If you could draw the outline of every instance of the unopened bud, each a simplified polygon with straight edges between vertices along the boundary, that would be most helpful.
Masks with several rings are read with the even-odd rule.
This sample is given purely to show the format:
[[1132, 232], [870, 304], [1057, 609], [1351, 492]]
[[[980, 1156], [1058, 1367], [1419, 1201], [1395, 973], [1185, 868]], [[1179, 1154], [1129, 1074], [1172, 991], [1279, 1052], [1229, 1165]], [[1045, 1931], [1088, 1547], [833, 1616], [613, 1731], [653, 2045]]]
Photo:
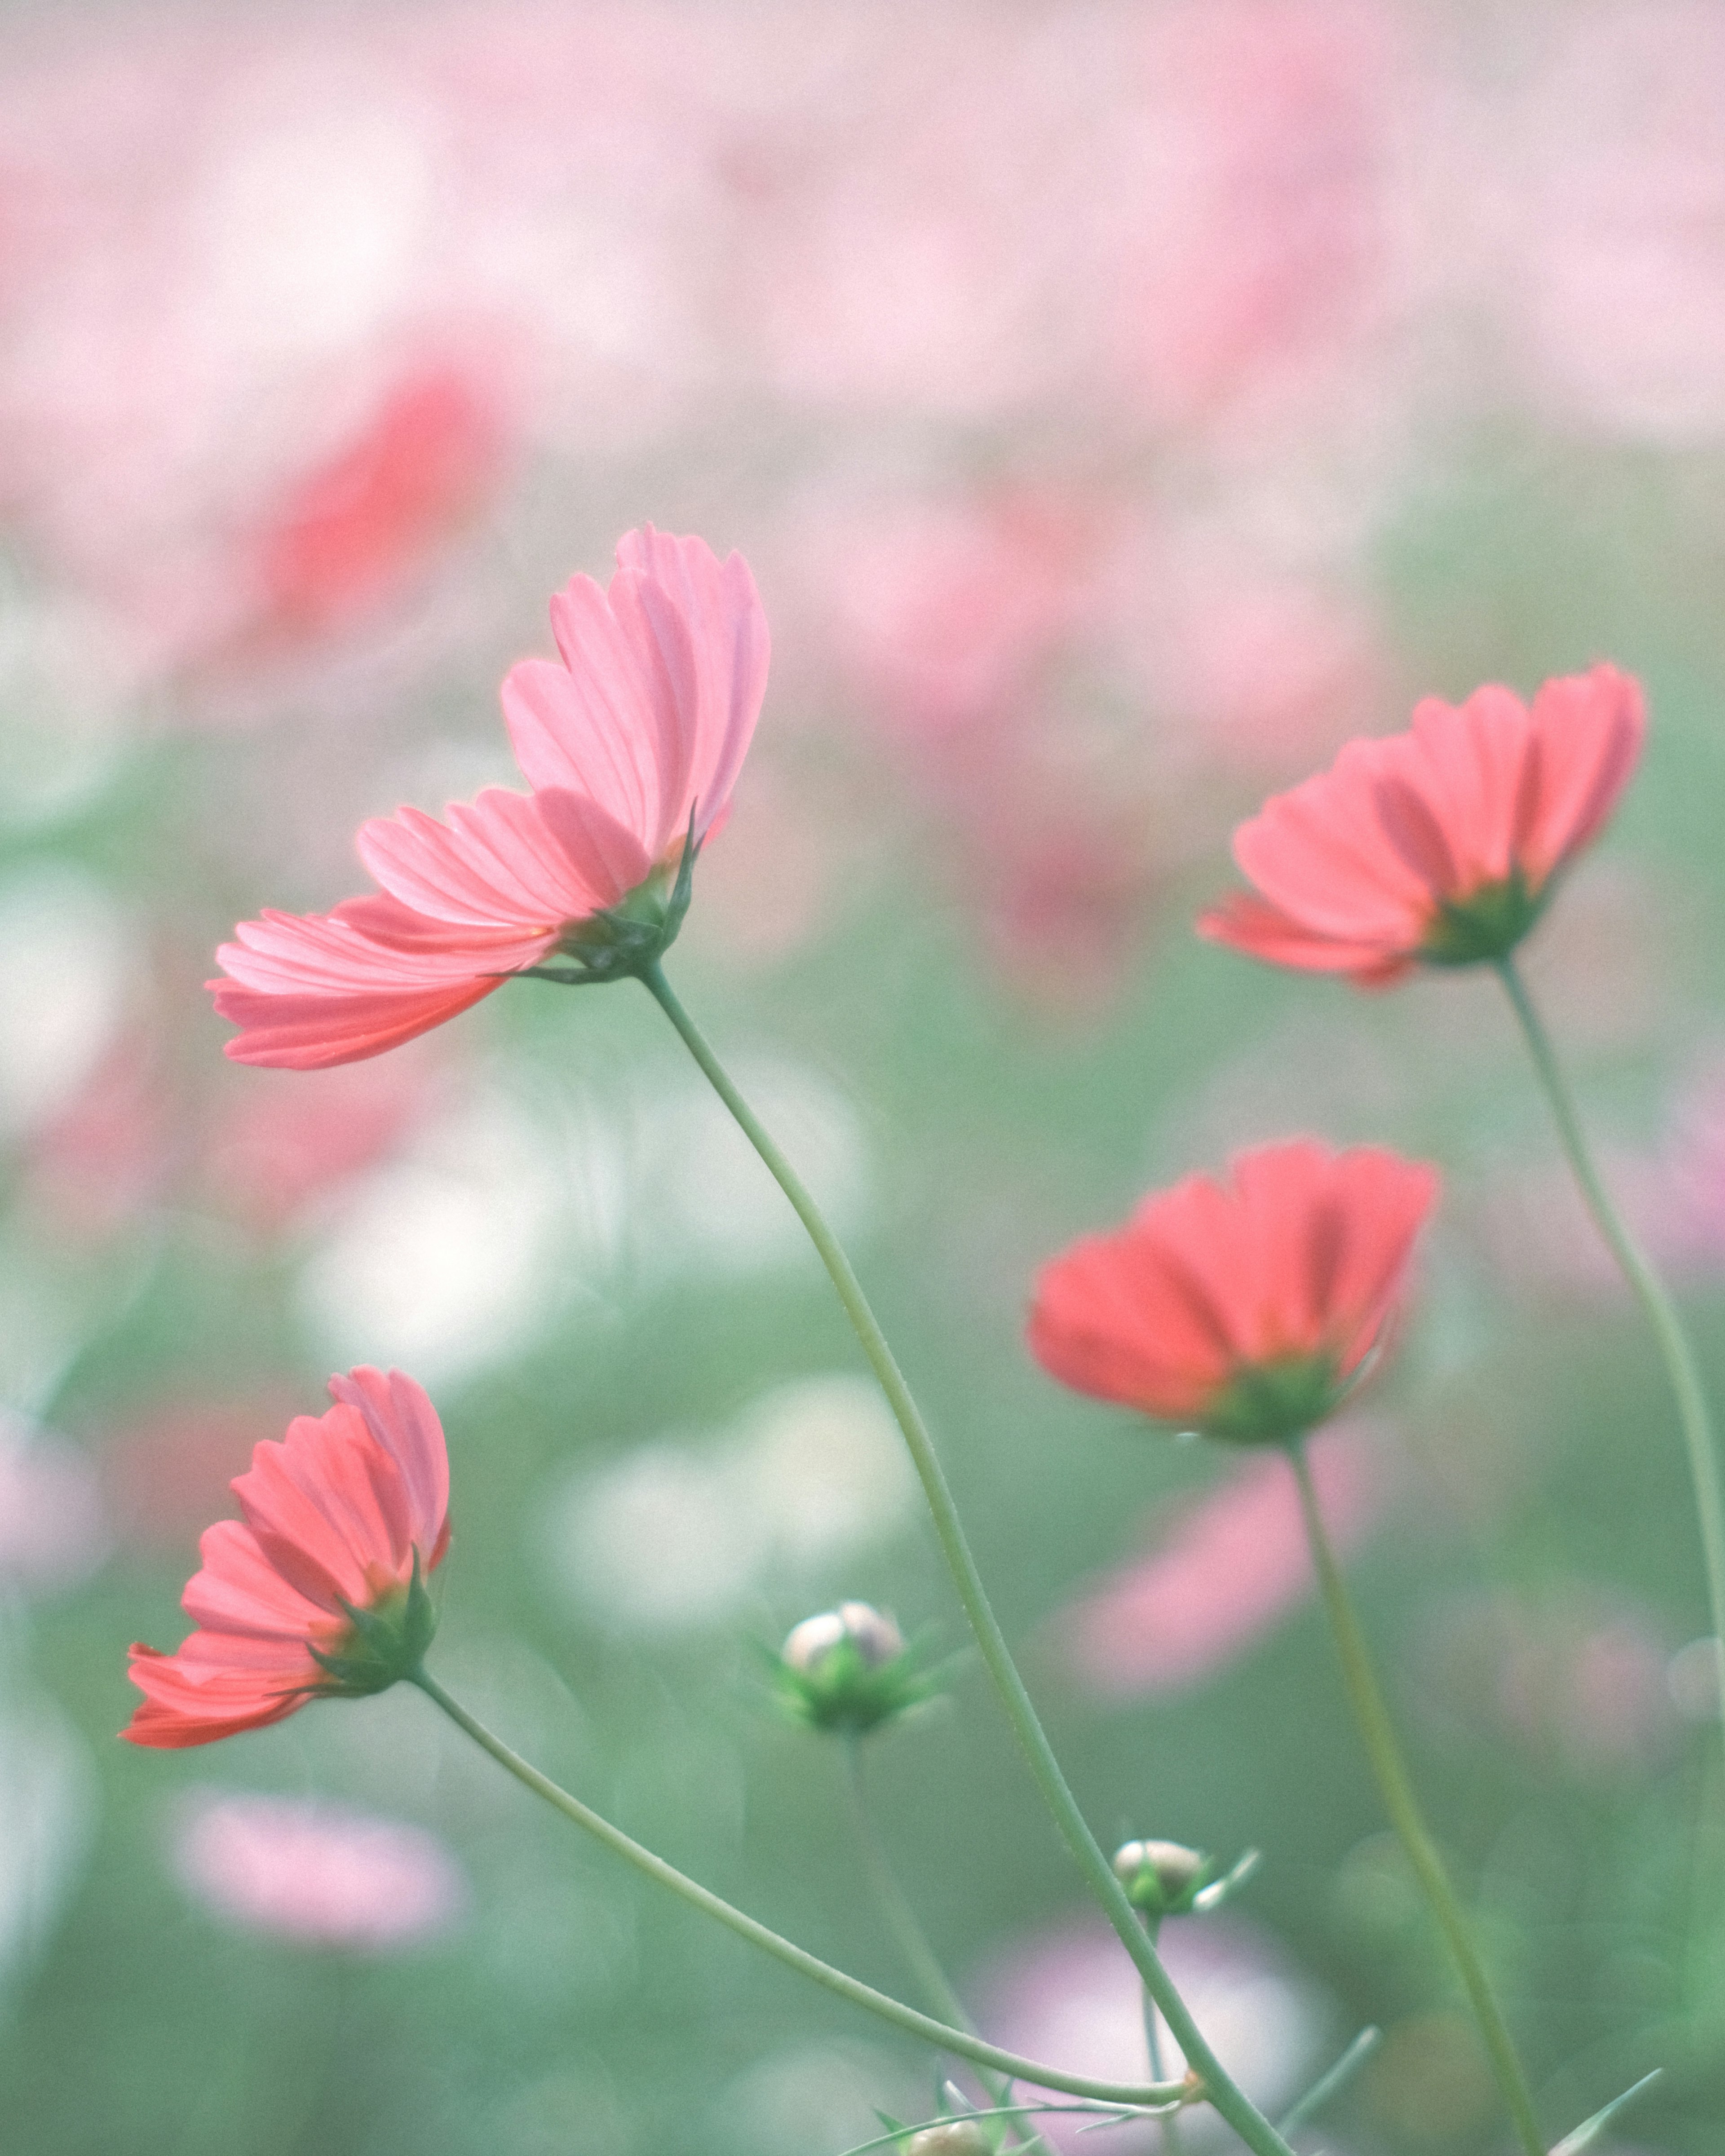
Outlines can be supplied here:
[[1214, 1874], [1214, 1860], [1206, 1854], [1169, 1840], [1134, 1840], [1123, 1845], [1113, 1856], [1113, 1868], [1134, 1907], [1152, 1918], [1189, 1912], [1196, 1898]]
[[804, 1676], [816, 1676], [848, 1641], [865, 1668], [876, 1670], [903, 1652], [906, 1643], [895, 1621], [865, 1602], [850, 1601], [802, 1621], [788, 1635], [782, 1651], [783, 1661]]
[[930, 1697], [939, 1688], [920, 1669], [917, 1650], [908, 1646], [893, 1620], [865, 1603], [853, 1601], [805, 1620], [790, 1632], [777, 1660], [777, 1690], [782, 1704], [794, 1717], [818, 1729], [860, 1733]]
[[906, 2156], [992, 2156], [992, 2145], [981, 2125], [973, 2118], [957, 2118], [920, 2129], [902, 2144]]

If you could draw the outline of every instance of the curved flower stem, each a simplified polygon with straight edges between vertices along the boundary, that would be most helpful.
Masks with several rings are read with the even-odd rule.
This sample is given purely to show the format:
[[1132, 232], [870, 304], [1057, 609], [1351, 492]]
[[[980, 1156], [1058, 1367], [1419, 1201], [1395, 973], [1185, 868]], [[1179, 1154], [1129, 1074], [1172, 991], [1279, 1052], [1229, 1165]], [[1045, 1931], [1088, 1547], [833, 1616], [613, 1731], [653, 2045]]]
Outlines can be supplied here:
[[[882, 1917], [933, 2013], [945, 2023], [973, 2035], [973, 2027], [896, 1874], [875, 1823], [867, 1794], [860, 1737], [853, 1732], [843, 1741], [846, 1777], [857, 1843]], [[1011, 2083], [1000, 2076], [980, 2071], [978, 2076], [997, 2109], [1011, 2107]], [[1026, 2151], [1045, 2150], [1045, 2143], [1034, 2132], [1019, 2145]], [[1159, 2082], [1163, 2076], [1153, 2068], [1153, 2078]]]
[[1113, 2104], [1154, 2107], [1178, 2098], [1182, 2087], [1145, 2087], [1099, 2081], [1036, 2064], [917, 2012], [819, 1959], [682, 1874], [531, 1765], [451, 1697], [422, 1666], [408, 1676], [450, 1719], [521, 1783], [645, 1874], [788, 1966], [852, 2003], [865, 2008], [913, 2036], [978, 2065], [1034, 2085]]
[[1505, 954], [1495, 965], [1520, 1024], [1540, 1084], [1548, 1099], [1566, 1156], [1586, 1204], [1653, 1330], [1673, 1390], [1687, 1455], [1700, 1529], [1714, 1636], [1722, 1717], [1725, 1717], [1725, 1486], [1708, 1404], [1693, 1353], [1668, 1292], [1615, 1205], [1603, 1183], [1587, 1144], [1574, 1102], [1547, 1033], [1512, 957]]
[[1342, 1666], [1345, 1690], [1378, 1785], [1396, 1833], [1453, 1956], [1518, 2138], [1528, 2156], [1545, 2156], [1546, 2148], [1519, 2060], [1471, 1937], [1465, 1916], [1420, 1810], [1353, 1605], [1325, 1530], [1303, 1445], [1295, 1441], [1286, 1451], [1297, 1486], [1306, 1531]]
[[1102, 1850], [1087, 1825], [1046, 1738], [987, 1596], [941, 1464], [922, 1418], [846, 1255], [808, 1189], [746, 1102], [655, 963], [640, 976], [802, 1220], [830, 1278], [902, 1432], [923, 1489], [941, 1549], [993, 1683], [1043, 1798], [1089, 1886], [1128, 1952], [1209, 2102], [1256, 2156], [1293, 2156], [1286, 2143], [1226, 2072], [1168, 1977]]

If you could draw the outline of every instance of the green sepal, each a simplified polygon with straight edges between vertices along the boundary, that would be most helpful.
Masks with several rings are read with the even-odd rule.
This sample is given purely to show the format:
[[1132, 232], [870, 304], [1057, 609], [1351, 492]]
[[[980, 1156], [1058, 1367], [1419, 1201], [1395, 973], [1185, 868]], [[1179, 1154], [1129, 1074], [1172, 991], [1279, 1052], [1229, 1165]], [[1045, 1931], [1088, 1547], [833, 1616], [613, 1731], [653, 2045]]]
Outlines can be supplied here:
[[366, 1697], [385, 1690], [417, 1671], [437, 1630], [438, 1611], [421, 1576], [419, 1553], [414, 1548], [408, 1584], [371, 1608], [341, 1602], [350, 1630], [340, 1649], [326, 1651], [308, 1645], [308, 1651], [329, 1681], [311, 1689], [320, 1697]]
[[1283, 1444], [1332, 1418], [1353, 1389], [1358, 1375], [1345, 1379], [1339, 1376], [1332, 1356], [1322, 1353], [1312, 1355], [1294, 1355], [1241, 1367], [1205, 1408], [1198, 1424], [1205, 1435], [1223, 1441], [1240, 1444]]
[[557, 952], [574, 963], [567, 968], [528, 968], [518, 977], [548, 979], [563, 985], [589, 985], [644, 976], [656, 966], [677, 937], [691, 905], [694, 866], [701, 849], [695, 836], [696, 808], [691, 807], [688, 828], [674, 874], [661, 862], [616, 905], [567, 926]]
[[1537, 923], [1554, 889], [1550, 880], [1537, 891], [1529, 888], [1523, 870], [1518, 865], [1502, 880], [1484, 885], [1464, 899], [1442, 900], [1421, 943], [1418, 955], [1427, 963], [1452, 968], [1498, 960], [1507, 955]]

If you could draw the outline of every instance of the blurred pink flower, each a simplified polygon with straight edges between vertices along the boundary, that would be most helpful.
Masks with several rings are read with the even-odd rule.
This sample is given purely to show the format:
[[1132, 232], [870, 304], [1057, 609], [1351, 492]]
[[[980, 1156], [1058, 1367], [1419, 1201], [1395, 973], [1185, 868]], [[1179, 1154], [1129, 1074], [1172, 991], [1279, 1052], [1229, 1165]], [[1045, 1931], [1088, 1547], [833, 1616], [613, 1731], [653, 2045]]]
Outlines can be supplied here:
[[1536, 396], [1563, 418], [1666, 445], [1717, 437], [1725, 427], [1725, 18], [1710, 0], [1647, 0], [1555, 13], [1520, 109], [1504, 115], [1501, 274], [1503, 305]]
[[[1002, 1948], [969, 1987], [978, 2002], [978, 2024], [992, 2041], [1031, 2056], [1057, 2058], [1067, 2069], [1099, 2077], [1135, 2080], [1147, 2069], [1142, 1992], [1135, 1969], [1111, 1932], [1099, 1920], [1086, 1917], [1062, 1922]], [[1322, 1995], [1265, 1933], [1232, 1915], [1168, 1920], [1161, 1933], [1162, 1949], [1171, 1974], [1206, 2034], [1254, 2100], [1274, 2112], [1291, 2100], [1326, 2031], [1328, 2013]], [[1052, 2116], [1032, 2122], [1056, 2148], [1076, 2155], [1096, 2145], [1081, 2118]], [[1160, 2148], [1160, 2128], [1145, 2123], [1110, 2130], [1105, 2144], [1133, 2156]], [[1199, 2110], [1183, 2116], [1182, 2132], [1195, 2147], [1219, 2148], [1230, 2137], [1213, 2114]], [[1181, 2055], [1164, 2027], [1161, 2035], [1168, 2071], [1182, 2071]]]
[[51, 1120], [31, 1134], [22, 1163], [22, 1196], [55, 1236], [74, 1243], [100, 1243], [126, 1227], [161, 1197], [171, 1174], [175, 1147], [159, 1062], [146, 1029], [130, 1029], [115, 1050], [102, 1060]]
[[207, 1793], [197, 1797], [176, 1829], [172, 1866], [186, 1891], [213, 1913], [227, 1921], [305, 1946], [376, 1951], [411, 1945], [452, 1928], [465, 1912], [470, 1891], [463, 1871], [441, 1840], [419, 1826], [316, 1801], [257, 1794]]
[[214, 1515], [234, 1510], [228, 1486], [244, 1471], [258, 1443], [277, 1434], [295, 1410], [294, 1390], [286, 1382], [246, 1399], [180, 1398], [145, 1410], [101, 1433], [101, 1474], [108, 1508], [121, 1538], [135, 1547], [182, 1552]]
[[[1606, 1182], [1635, 1232], [1661, 1270], [1677, 1278], [1704, 1279], [1725, 1274], [1725, 1063], [1713, 1062], [1680, 1087], [1666, 1108], [1663, 1128], [1653, 1145], [1638, 1149], [1621, 1144], [1603, 1149], [1602, 1168]], [[1524, 1286], [1618, 1296], [1627, 1294], [1621, 1274], [1563, 1167], [1553, 1164], [1496, 1177], [1481, 1199], [1478, 1214], [1486, 1243], [1501, 1272]]]
[[1156, 423], [1172, 426], [1211, 420], [1230, 404], [1318, 380], [1336, 394], [1337, 362], [1358, 347], [1383, 311], [1394, 231], [1389, 136], [1400, 75], [1389, 11], [1364, 0], [1203, 0], [1151, 14], [1122, 69], [1126, 91], [1102, 120], [1099, 154], [1111, 179], [1091, 218], [1106, 239], [1094, 285], [1110, 311], [1111, 341], [1122, 382]]
[[1026, 486], [944, 500], [913, 500], [893, 508], [842, 504], [807, 550], [819, 580], [814, 601], [827, 615], [832, 642], [871, 717], [876, 715], [923, 754], [979, 770], [1040, 688], [1040, 677], [1085, 619], [1108, 511], [1102, 500]]
[[10, 1592], [44, 1593], [74, 1585], [100, 1564], [110, 1548], [112, 1537], [95, 1463], [84, 1452], [13, 1417], [0, 1417], [0, 1598]]
[[[1292, 1477], [1280, 1457], [1253, 1461], [1179, 1513], [1148, 1554], [1115, 1573], [1056, 1619], [1058, 1635], [1075, 1676], [1096, 1693], [1122, 1699], [1180, 1691], [1208, 1678], [1279, 1625], [1312, 1594], [1315, 1584]], [[1389, 1493], [1381, 1430], [1353, 1422], [1321, 1433], [1309, 1445], [1312, 1467], [1331, 1537], [1343, 1551], [1356, 1546], [1383, 1513]]]
[[1624, 1597], [1577, 1583], [1527, 1595], [1507, 1589], [1475, 1597], [1447, 1609], [1435, 1624], [1427, 1650], [1426, 1700], [1461, 1719], [1478, 1741], [1493, 1744], [1507, 1737], [1526, 1756], [1585, 1777], [1649, 1769], [1668, 1754], [1680, 1724], [1666, 1683], [1671, 1646], [1650, 1613]]

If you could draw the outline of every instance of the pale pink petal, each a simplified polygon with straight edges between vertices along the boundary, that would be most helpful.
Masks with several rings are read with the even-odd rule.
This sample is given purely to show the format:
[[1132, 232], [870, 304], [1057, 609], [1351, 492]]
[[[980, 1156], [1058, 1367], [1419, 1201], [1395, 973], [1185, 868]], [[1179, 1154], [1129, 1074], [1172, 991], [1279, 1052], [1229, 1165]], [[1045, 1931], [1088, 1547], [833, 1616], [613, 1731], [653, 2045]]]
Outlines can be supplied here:
[[561, 666], [532, 660], [519, 663], [506, 678], [501, 692], [504, 713], [519, 763], [534, 789], [560, 787], [592, 798], [645, 843], [660, 813], [656, 759], [662, 735], [674, 735], [679, 721], [662, 675], [614, 612], [605, 593], [589, 578], [576, 577], [552, 600], [552, 623], [564, 662]]
[[383, 889], [411, 911], [450, 926], [503, 933], [542, 935], [614, 901], [614, 893], [595, 890], [581, 876], [547, 828], [535, 799], [500, 788], [486, 788], [472, 804], [451, 804], [445, 825], [413, 808], [403, 808], [393, 818], [372, 819], [362, 827], [357, 843], [362, 860]]
[[681, 829], [695, 808], [696, 839], [706, 835], [727, 803], [747, 752], [764, 696], [770, 655], [770, 640], [765, 615], [752, 574], [741, 555], [734, 552], [721, 565], [703, 540], [660, 533], [649, 525], [625, 536], [617, 549], [620, 567], [640, 571], [661, 588], [686, 623], [699, 678], [699, 701], [693, 761], [684, 789], [672, 808], [675, 828]]

